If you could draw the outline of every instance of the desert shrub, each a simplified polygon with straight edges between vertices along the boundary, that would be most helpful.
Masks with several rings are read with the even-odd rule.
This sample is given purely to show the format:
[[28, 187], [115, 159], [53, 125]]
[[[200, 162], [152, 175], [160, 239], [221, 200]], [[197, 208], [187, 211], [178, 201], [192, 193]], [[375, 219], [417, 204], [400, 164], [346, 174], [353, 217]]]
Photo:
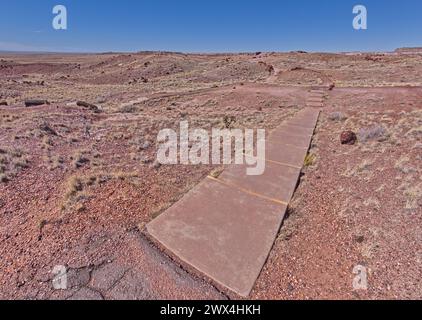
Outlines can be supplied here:
[[15, 177], [18, 173], [29, 166], [29, 161], [24, 155], [22, 150], [16, 149], [1, 149], [0, 156], [0, 174], [3, 176], [0, 182], [4, 183], [10, 180]]
[[386, 129], [383, 126], [379, 125], [373, 125], [375, 126], [365, 128], [361, 128], [359, 131], [358, 137], [361, 142], [367, 142], [365, 141], [375, 140], [381, 142], [381, 141], [385, 141], [388, 137], [388, 133]]
[[235, 116], [231, 116], [225, 115], [227, 116], [224, 116], [223, 120], [224, 126], [226, 129], [230, 129], [232, 126], [236, 121], [236, 120]]
[[315, 161], [316, 156], [313, 154], [307, 154], [306, 158], [305, 156], [304, 165], [305, 167], [309, 167], [313, 165]]
[[133, 105], [126, 105], [122, 107], [121, 106], [120, 112], [123, 113], [135, 113], [139, 111], [137, 107]]
[[75, 168], [77, 169], [81, 167], [85, 164], [91, 161], [90, 160], [86, 155], [86, 152], [82, 151], [78, 151], [72, 158], [72, 163], [74, 167]]
[[347, 120], [347, 116], [341, 112], [334, 112], [328, 115], [328, 119], [332, 121], [343, 121]]
[[418, 127], [413, 128], [405, 134], [407, 135], [405, 136], [411, 136], [418, 140], [422, 139], [422, 126], [420, 126]]

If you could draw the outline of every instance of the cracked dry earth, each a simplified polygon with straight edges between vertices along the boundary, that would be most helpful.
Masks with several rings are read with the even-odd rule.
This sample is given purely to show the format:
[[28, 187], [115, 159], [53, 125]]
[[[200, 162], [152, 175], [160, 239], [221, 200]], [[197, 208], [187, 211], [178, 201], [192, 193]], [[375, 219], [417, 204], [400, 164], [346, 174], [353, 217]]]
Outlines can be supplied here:
[[[154, 162], [157, 148], [156, 137], [161, 128], [177, 129], [179, 121], [187, 120], [192, 128], [259, 128], [272, 129], [304, 108], [311, 89], [335, 84], [335, 88], [326, 94], [323, 109], [297, 191], [273, 249], [251, 295], [253, 299], [422, 299], [421, 277], [422, 133], [422, 54], [337, 54], [277, 53], [222, 55], [197, 55], [145, 52], [134, 54], [73, 55], [1, 55], [0, 61], [0, 299], [216, 299], [239, 298], [228, 292], [221, 292], [206, 280], [178, 265], [147, 240], [143, 233], [145, 224], [151, 221], [210, 173], [221, 170], [220, 166], [161, 166]], [[368, 290], [354, 290], [352, 285], [355, 265], [363, 265], [368, 270]], [[54, 290], [52, 269], [59, 265], [67, 267], [68, 290]], [[352, 146], [340, 144], [339, 135], [345, 130], [357, 132], [358, 142]], [[25, 99], [46, 99], [49, 104], [25, 108]], [[95, 104], [98, 111], [76, 105], [79, 100]]]

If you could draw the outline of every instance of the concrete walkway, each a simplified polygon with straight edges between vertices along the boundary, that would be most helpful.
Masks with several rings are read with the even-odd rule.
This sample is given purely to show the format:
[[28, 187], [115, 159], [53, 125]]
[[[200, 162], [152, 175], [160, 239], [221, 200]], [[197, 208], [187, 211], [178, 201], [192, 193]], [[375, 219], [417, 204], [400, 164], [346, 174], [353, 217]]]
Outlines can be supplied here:
[[266, 143], [266, 170], [262, 176], [246, 176], [246, 167], [239, 165], [229, 165], [218, 178], [208, 177], [165, 212], [147, 225], [147, 230], [151, 236], [165, 247], [168, 251], [218, 284], [244, 297], [249, 295], [264, 265], [278, 233], [288, 206], [297, 184], [302, 166], [308, 150], [320, 111], [316, 108], [306, 108], [271, 132]]
[[310, 91], [307, 100], [307, 106], [310, 107], [322, 108], [324, 104], [324, 98], [326, 91], [325, 91], [322, 89], [313, 89], [311, 90]]

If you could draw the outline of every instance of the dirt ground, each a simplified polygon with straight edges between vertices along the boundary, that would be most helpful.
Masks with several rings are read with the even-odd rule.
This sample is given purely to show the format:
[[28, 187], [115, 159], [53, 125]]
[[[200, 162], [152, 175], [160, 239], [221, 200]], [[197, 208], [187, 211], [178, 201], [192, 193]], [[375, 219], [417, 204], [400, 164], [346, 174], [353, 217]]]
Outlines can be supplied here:
[[[301, 180], [278, 238], [252, 293], [252, 299], [422, 299], [422, 165], [422, 54], [344, 54], [278, 53], [195, 55], [172, 53], [144, 52], [133, 54], [74, 55], [66, 54], [25, 55], [1, 54], [0, 60], [0, 299], [229, 299], [238, 297], [220, 291], [205, 279], [201, 279], [173, 261], [147, 240], [142, 227], [170, 206], [211, 172], [223, 169], [217, 166], [160, 165], [155, 161], [158, 131], [167, 127], [178, 130], [179, 122], [185, 120], [193, 127], [209, 131], [213, 128], [264, 128], [269, 131], [305, 107], [308, 94], [312, 88], [336, 86], [325, 95], [325, 102]], [[54, 266], [64, 265], [68, 271], [68, 290], [54, 290], [52, 283]], [[354, 269], [359, 264], [368, 270], [368, 290], [353, 289]], [[353, 130], [359, 139], [355, 145], [341, 145], [340, 134], [346, 130]], [[27, 99], [49, 100], [47, 105], [24, 107]], [[96, 105], [90, 108], [78, 105], [77, 100]]]

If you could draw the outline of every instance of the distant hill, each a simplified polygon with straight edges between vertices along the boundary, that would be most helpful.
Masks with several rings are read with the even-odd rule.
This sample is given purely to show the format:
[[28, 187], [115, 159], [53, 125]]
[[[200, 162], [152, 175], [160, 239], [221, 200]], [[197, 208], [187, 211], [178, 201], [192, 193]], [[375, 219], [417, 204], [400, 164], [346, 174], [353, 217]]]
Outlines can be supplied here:
[[399, 48], [395, 50], [396, 53], [407, 54], [422, 54], [422, 47], [405, 47], [403, 48]]

